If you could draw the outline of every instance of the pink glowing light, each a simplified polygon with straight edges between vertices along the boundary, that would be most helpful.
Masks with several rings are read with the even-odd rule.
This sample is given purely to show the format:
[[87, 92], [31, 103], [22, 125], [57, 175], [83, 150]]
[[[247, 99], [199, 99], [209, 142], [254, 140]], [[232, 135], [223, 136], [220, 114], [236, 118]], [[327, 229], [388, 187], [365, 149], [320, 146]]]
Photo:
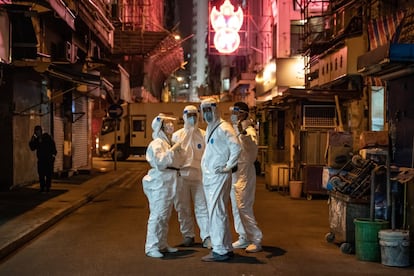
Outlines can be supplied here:
[[221, 53], [228, 54], [233, 52], [239, 47], [240, 43], [240, 37], [238, 33], [243, 23], [243, 12], [240, 7], [235, 11], [233, 6], [229, 0], [225, 0], [225, 1], [220, 7], [220, 12], [214, 6], [210, 14], [210, 20], [213, 28], [216, 32], [214, 38], [214, 44], [217, 50]]

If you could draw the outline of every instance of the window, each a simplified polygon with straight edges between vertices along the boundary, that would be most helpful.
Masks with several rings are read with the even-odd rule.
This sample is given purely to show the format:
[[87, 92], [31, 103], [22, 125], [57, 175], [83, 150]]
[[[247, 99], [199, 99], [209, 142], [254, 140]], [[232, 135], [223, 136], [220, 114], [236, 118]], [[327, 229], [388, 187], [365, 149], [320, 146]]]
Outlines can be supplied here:
[[291, 55], [298, 55], [302, 53], [303, 49], [303, 43], [302, 36], [304, 28], [303, 22], [299, 20], [292, 20], [291, 23], [291, 37], [290, 41]]
[[133, 129], [134, 133], [136, 131], [142, 132], [145, 131], [145, 120], [133, 120]]
[[384, 87], [380, 86], [372, 86], [371, 98], [370, 115], [370, 127], [372, 131], [380, 131], [384, 130], [384, 119], [385, 115], [384, 104]]

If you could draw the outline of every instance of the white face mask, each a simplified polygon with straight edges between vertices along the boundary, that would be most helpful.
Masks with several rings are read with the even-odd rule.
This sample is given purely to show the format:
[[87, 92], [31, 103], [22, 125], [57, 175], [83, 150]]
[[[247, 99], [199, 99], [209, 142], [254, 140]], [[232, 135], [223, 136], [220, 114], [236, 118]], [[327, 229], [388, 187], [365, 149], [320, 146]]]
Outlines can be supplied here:
[[192, 117], [194, 116], [187, 118], [187, 121], [189, 125], [194, 126], [196, 121], [196, 117]]
[[238, 121], [238, 115], [234, 114], [232, 114], [230, 118], [231, 122], [234, 124], [236, 124]]

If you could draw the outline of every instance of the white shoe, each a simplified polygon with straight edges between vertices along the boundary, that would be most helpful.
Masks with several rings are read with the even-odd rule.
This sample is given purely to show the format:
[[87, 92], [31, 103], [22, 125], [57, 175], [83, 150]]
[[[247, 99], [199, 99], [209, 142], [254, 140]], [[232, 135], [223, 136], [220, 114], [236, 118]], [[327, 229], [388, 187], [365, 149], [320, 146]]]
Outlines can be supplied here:
[[212, 247], [211, 243], [211, 239], [212, 238], [209, 237], [205, 238], [202, 244], [202, 247], [205, 248], [211, 249]]
[[167, 246], [168, 247], [161, 249], [163, 250], [159, 250], [162, 252], [169, 253], [173, 253], [178, 252], [178, 249], [173, 247]]
[[247, 247], [245, 250], [247, 253], [254, 253], [259, 252], [263, 250], [261, 245], [259, 244], [255, 244], [253, 243], [248, 246]]
[[160, 251], [156, 250], [152, 250], [148, 252], [145, 254], [149, 257], [156, 258], [162, 258], [164, 256]]
[[244, 239], [240, 239], [236, 241], [237, 242], [232, 243], [233, 248], [237, 249], [238, 248], [243, 248], [243, 249], [249, 246], [249, 242]]
[[250, 243], [246, 240], [242, 238], [239, 238], [239, 239], [231, 244], [233, 247], [234, 248], [246, 248]]

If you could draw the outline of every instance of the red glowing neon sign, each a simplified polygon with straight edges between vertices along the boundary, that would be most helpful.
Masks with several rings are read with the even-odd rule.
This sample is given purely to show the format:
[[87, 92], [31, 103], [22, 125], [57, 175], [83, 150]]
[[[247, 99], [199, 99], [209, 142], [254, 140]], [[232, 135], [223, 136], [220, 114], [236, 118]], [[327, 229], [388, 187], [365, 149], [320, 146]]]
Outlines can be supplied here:
[[239, 47], [240, 43], [240, 37], [238, 33], [242, 25], [243, 21], [243, 12], [240, 7], [234, 12], [234, 7], [229, 0], [225, 0], [225, 1], [220, 7], [220, 12], [214, 6], [210, 14], [210, 19], [212, 26], [215, 31], [214, 40], [214, 44], [217, 50], [221, 53], [227, 54], [235, 51]]

